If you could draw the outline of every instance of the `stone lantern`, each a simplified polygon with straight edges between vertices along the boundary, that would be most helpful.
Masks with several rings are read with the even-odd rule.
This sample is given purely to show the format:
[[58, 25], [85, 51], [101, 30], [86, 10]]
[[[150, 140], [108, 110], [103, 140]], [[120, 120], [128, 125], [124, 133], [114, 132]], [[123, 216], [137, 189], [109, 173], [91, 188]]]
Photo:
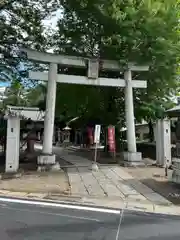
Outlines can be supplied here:
[[62, 141], [66, 144], [70, 143], [70, 132], [71, 128], [69, 126], [65, 126], [67, 127], [63, 128], [64, 141]]

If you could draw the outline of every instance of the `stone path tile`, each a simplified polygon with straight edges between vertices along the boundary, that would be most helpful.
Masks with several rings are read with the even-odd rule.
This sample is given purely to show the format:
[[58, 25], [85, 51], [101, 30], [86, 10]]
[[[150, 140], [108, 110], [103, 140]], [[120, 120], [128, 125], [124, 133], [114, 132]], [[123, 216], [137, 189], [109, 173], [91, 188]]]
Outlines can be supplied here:
[[88, 195], [88, 193], [80, 176], [79, 173], [76, 168], [67, 168], [68, 178], [69, 176], [69, 181], [71, 188], [71, 194], [74, 195]]
[[170, 204], [172, 203], [159, 194], [155, 192], [152, 193], [149, 193], [145, 195], [146, 198], [152, 202], [157, 202], [155, 203], [163, 204], [168, 205], [166, 204]]
[[73, 155], [71, 155], [63, 153], [63, 154], [60, 155], [60, 158], [64, 159], [65, 161], [69, 162], [75, 166], [78, 167], [86, 167], [84, 166], [90, 167], [92, 165], [91, 161], [88, 160], [88, 159]]
[[139, 181], [135, 179], [131, 179], [127, 181], [129, 182], [129, 184], [133, 186], [137, 191], [144, 195], [155, 192], [150, 188], [145, 185]]
[[86, 158], [80, 157], [82, 156], [77, 156], [73, 154], [72, 156], [71, 151], [69, 151], [67, 147], [67, 149], [64, 149], [61, 147], [54, 146], [53, 149], [53, 153], [57, 155], [64, 160], [72, 164], [77, 167], [90, 166], [92, 165], [92, 162]]
[[129, 179], [131, 180], [127, 180], [129, 184], [147, 199], [153, 202], [158, 202], [162, 204], [170, 204], [170, 201], [169, 201], [165, 198], [159, 194], [155, 192], [150, 188], [145, 185], [139, 181], [135, 179]]
[[[108, 178], [112, 178], [111, 179], [120, 191], [121, 191], [125, 198], [130, 198], [140, 200], [144, 200], [142, 201], [146, 200], [146, 198], [132, 187], [128, 182], [127, 184], [127, 180], [122, 179], [117, 173], [116, 175], [116, 171], [113, 171], [114, 167], [113, 167], [108, 170], [104, 171], [104, 174], [106, 174]], [[124, 171], [121, 169], [119, 169], [123, 171], [120, 172], [123, 172]], [[127, 174], [126, 176], [128, 176]]]
[[126, 184], [125, 183], [123, 179], [118, 176], [115, 172], [114, 170], [113, 172], [113, 168], [103, 168], [103, 172], [107, 178], [111, 179], [111, 180], [124, 195], [125, 196], [131, 194], [138, 194], [138, 192], [136, 191], [131, 187]]
[[134, 179], [132, 175], [131, 175], [125, 171], [119, 166], [113, 166], [115, 167], [111, 167], [111, 168], [118, 176], [124, 180]]
[[110, 197], [117, 196], [123, 199], [124, 197], [124, 196], [120, 190], [119, 192], [119, 190], [115, 184], [108, 178], [105, 176], [101, 170], [97, 171], [99, 172], [93, 172], [94, 177], [96, 178], [99, 184], [104, 191], [107, 196]]
[[[90, 170], [91, 162], [87, 159], [79, 156], [75, 156], [67, 153], [69, 152], [64, 152], [63, 154], [64, 160], [68, 161], [76, 167], [75, 170], [68, 169], [69, 180], [71, 185], [72, 194], [76, 194], [94, 196], [106, 196], [110, 197], [117, 196], [123, 198], [135, 199], [140, 200], [145, 200], [153, 202], [158, 202], [162, 204], [166, 204], [170, 203], [169, 201], [136, 179], [131, 175], [125, 171], [122, 167], [118, 166], [100, 166], [99, 172], [93, 172]], [[76, 173], [72, 173], [69, 171], [76, 171]]]
[[101, 197], [105, 196], [104, 190], [103, 189], [99, 184], [97, 180], [92, 173], [92, 170], [90, 170], [86, 167], [81, 167], [79, 168], [78, 169], [78, 170], [83, 182], [84, 182], [85, 187], [87, 190], [90, 196], [91, 195], [97, 196], [103, 196]]

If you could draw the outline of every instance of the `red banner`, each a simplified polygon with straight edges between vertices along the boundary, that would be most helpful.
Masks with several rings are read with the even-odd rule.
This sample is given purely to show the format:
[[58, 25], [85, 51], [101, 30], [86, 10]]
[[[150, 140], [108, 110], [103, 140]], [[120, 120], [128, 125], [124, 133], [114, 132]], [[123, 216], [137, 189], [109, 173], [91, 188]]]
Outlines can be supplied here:
[[115, 127], [113, 126], [109, 126], [108, 129], [108, 140], [109, 152], [115, 152], [116, 151], [115, 136]]
[[94, 144], [93, 143], [93, 128], [89, 127], [87, 129], [88, 140], [90, 145]]

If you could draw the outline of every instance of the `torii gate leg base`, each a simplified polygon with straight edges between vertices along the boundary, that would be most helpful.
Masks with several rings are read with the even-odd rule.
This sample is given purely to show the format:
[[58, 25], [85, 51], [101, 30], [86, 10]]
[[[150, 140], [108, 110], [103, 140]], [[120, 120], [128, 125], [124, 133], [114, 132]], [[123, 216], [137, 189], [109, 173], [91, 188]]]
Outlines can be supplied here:
[[59, 162], [56, 162], [56, 156], [54, 155], [47, 155], [49, 154], [45, 155], [46, 154], [38, 156], [38, 166], [37, 170], [38, 172], [47, 171], [59, 171], [61, 169], [60, 166]]
[[123, 161], [124, 159], [123, 164], [125, 166], [143, 166], [145, 165], [143, 161], [142, 160], [142, 153], [140, 152], [123, 152]]

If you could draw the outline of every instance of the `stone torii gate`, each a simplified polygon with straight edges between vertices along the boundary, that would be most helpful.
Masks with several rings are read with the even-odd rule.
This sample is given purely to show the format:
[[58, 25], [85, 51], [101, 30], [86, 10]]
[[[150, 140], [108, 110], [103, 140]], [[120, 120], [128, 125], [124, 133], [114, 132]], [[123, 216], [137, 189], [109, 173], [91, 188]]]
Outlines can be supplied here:
[[[44, 137], [42, 155], [39, 157], [38, 162], [39, 165], [55, 165], [55, 155], [52, 154], [52, 144], [54, 125], [55, 106], [56, 92], [56, 83], [80, 84], [87, 85], [102, 86], [121, 87], [125, 88], [125, 109], [126, 115], [127, 137], [128, 152], [124, 152], [124, 159], [128, 165], [134, 165], [141, 164], [142, 157], [141, 153], [137, 152], [135, 131], [134, 116], [133, 91], [133, 88], [147, 88], [147, 82], [143, 80], [132, 80], [132, 71], [148, 71], [150, 67], [146, 66], [139, 66], [133, 63], [128, 64], [127, 68], [124, 72], [124, 79], [116, 78], [109, 78], [99, 77], [99, 66], [101, 63], [101, 69], [105, 70], [114, 71], [122, 71], [118, 62], [117, 61], [105, 60], [91, 59], [80, 57], [61, 55], [57, 55], [50, 53], [44, 53], [29, 49], [21, 49], [26, 53], [29, 60], [31, 60], [43, 63], [49, 63], [49, 72], [36, 72], [30, 71], [28, 76], [32, 79], [44, 81], [48, 81], [47, 93], [46, 100], [46, 111], [44, 125]], [[58, 74], [58, 64], [67, 66], [76, 67], [87, 68], [88, 64], [88, 69], [87, 76], [68, 75], [64, 74]]]

